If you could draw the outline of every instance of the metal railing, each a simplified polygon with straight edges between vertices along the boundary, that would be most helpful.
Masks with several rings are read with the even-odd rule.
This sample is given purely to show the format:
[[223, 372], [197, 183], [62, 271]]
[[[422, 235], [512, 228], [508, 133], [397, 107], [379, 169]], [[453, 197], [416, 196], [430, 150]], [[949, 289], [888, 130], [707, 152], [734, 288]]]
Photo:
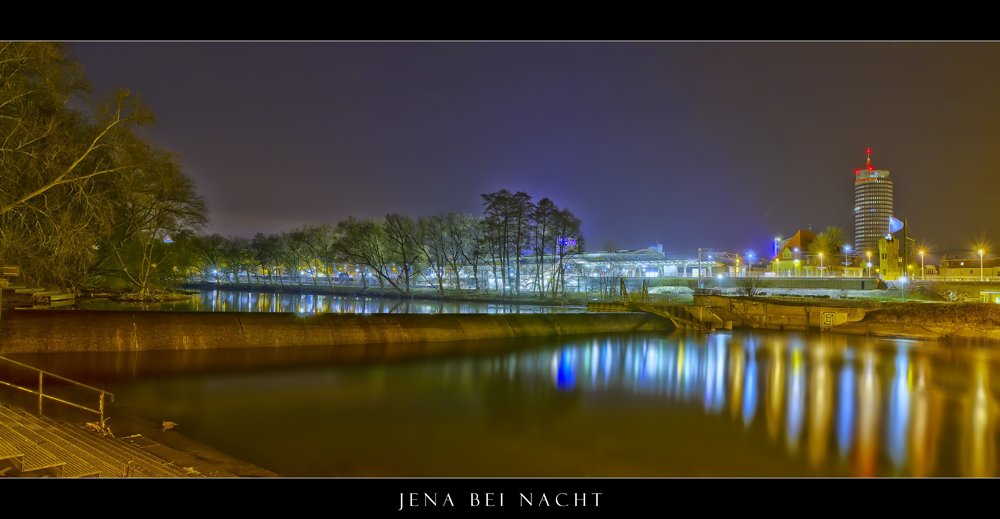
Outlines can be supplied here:
[[[38, 415], [42, 417], [43, 411], [43, 401], [47, 398], [51, 400], [99, 415], [99, 424], [102, 431], [105, 430], [105, 395], [110, 396], [110, 401], [114, 402], [114, 395], [109, 392], [83, 384], [61, 376], [0, 356], [0, 360], [34, 371], [38, 372], [38, 391], [32, 389], [20, 386], [0, 379], [0, 384], [27, 392], [31, 394], [38, 395]], [[98, 409], [93, 409], [49, 395], [44, 394], [44, 378], [46, 375], [73, 384], [82, 388], [94, 391], [99, 394]]]

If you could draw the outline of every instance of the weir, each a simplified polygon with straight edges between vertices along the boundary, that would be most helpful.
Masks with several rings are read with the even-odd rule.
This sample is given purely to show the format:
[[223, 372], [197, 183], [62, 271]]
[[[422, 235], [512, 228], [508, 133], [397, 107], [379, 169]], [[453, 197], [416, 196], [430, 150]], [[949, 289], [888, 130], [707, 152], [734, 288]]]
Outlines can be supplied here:
[[[291, 346], [392, 345], [379, 350], [391, 350], [388, 356], [445, 352], [448, 346], [426, 346], [430, 344], [477, 340], [668, 330], [676, 329], [673, 321], [648, 314], [444, 314], [431, 315], [409, 314], [334, 314], [248, 313], [91, 311], [39, 311], [7, 312], [0, 323], [0, 354], [62, 352], [94, 352], [286, 347]], [[355, 349], [360, 358], [367, 356], [364, 348]]]
[[845, 324], [860, 321], [871, 308], [810, 304], [776, 304], [771, 302], [724, 296], [706, 295], [694, 295], [694, 305], [648, 302], [632, 302], [588, 303], [588, 312], [642, 312], [659, 316], [670, 320], [678, 329], [705, 331], [714, 331], [719, 328], [730, 329], [734, 326], [754, 328], [803, 331], [811, 329], [827, 330]]

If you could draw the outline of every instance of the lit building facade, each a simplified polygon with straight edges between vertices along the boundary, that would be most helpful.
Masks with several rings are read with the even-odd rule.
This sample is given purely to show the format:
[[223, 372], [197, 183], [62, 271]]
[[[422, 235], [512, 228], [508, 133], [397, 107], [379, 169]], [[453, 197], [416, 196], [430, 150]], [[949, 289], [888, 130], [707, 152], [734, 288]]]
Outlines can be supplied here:
[[870, 149], [867, 149], [868, 157], [866, 167], [855, 171], [855, 201], [854, 205], [855, 237], [855, 251], [858, 255], [863, 257], [866, 252], [879, 253], [879, 240], [890, 234], [889, 219], [893, 214], [893, 183], [889, 176], [889, 171], [881, 170], [875, 170], [870, 163]]

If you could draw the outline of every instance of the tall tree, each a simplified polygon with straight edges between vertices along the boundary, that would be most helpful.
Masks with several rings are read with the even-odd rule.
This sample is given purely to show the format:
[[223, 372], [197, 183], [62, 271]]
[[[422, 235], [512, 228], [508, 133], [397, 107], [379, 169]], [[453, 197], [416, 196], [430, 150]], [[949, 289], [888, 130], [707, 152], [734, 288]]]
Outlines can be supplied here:
[[521, 266], [523, 262], [522, 258], [530, 247], [530, 239], [532, 232], [532, 221], [531, 217], [534, 211], [534, 205], [531, 201], [531, 196], [523, 192], [517, 192], [512, 199], [511, 215], [514, 222], [514, 229], [512, 235], [514, 241], [512, 249], [514, 253], [515, 271], [515, 284], [517, 295], [521, 296]]
[[[391, 272], [392, 254], [392, 244], [386, 232], [384, 222], [373, 220], [359, 220], [352, 216], [341, 222], [337, 226], [340, 237], [336, 247], [348, 261], [369, 269], [374, 273], [381, 288], [384, 288], [386, 281], [397, 291], [403, 291]], [[367, 286], [366, 275], [363, 268], [361, 273], [363, 286]]]
[[554, 298], [558, 289], [565, 293], [565, 274], [568, 268], [568, 258], [584, 250], [585, 242], [581, 232], [582, 221], [578, 218], [567, 208], [563, 208], [556, 213], [553, 229], [558, 241], [556, 251], [557, 259], [556, 274], [558, 281], [552, 284]]
[[[523, 192], [512, 193], [505, 189], [497, 192], [481, 195], [484, 201], [488, 240], [490, 253], [498, 260], [500, 273], [503, 278], [503, 290], [505, 294], [520, 294], [520, 286], [521, 258], [525, 249], [530, 246], [530, 217], [533, 207], [531, 196]], [[510, 279], [512, 274], [514, 279]]]
[[452, 243], [448, 233], [445, 216], [437, 215], [438, 216], [422, 217], [417, 221], [424, 239], [424, 257], [427, 262], [428, 269], [433, 273], [433, 282], [437, 287], [441, 298], [445, 296], [444, 282], [446, 275], [446, 270], [449, 264], [449, 248]]
[[173, 256], [181, 250], [179, 243], [202, 229], [208, 222], [205, 201], [197, 194], [193, 180], [184, 173], [172, 154], [150, 148], [146, 152], [146, 161], [119, 174], [119, 189], [112, 194], [114, 227], [100, 249], [106, 253], [95, 265], [95, 269], [117, 276], [130, 282], [140, 294], [146, 294], [157, 285], [155, 279], [170, 280], [174, 273]]
[[532, 235], [532, 251], [535, 257], [535, 273], [538, 292], [543, 298], [546, 292], [545, 279], [546, 270], [545, 259], [547, 252], [556, 250], [556, 238], [553, 234], [554, 222], [558, 212], [556, 205], [549, 198], [544, 198], [535, 206], [532, 216], [534, 224], [534, 231]]
[[384, 222], [385, 233], [390, 243], [390, 255], [394, 259], [393, 263], [398, 263], [396, 273], [406, 294], [411, 294], [411, 280], [424, 256], [423, 234], [424, 228], [416, 224], [411, 217], [393, 213], [386, 216]]
[[66, 58], [59, 43], [0, 42], [0, 179], [0, 256], [14, 259], [22, 265], [25, 278], [32, 283], [50, 283], [72, 287], [82, 283], [99, 254], [93, 247], [113, 229], [111, 196], [117, 189], [120, 175], [134, 168], [146, 150], [131, 132], [140, 125], [152, 122], [152, 113], [126, 90], [119, 90], [104, 102], [93, 102], [80, 68]]
[[811, 255], [818, 257], [822, 255], [822, 261], [817, 261], [825, 266], [835, 264], [836, 262], [836, 257], [841, 251], [844, 244], [844, 233], [839, 227], [829, 226], [826, 230], [818, 234], [814, 240], [808, 245], [808, 250]]
[[295, 257], [299, 274], [299, 283], [301, 287], [301, 272], [305, 269], [310, 273], [314, 288], [317, 284], [317, 273], [318, 267], [316, 263], [321, 253], [321, 235], [327, 232], [323, 228], [310, 225], [307, 225], [294, 229], [288, 233], [288, 241], [289, 253]]
[[218, 270], [223, 268], [225, 261], [225, 254], [226, 238], [216, 233], [211, 235], [203, 235], [195, 237], [193, 247], [200, 263], [203, 276], [203, 280], [211, 272], [215, 281], [218, 281]]
[[511, 229], [510, 215], [513, 195], [506, 189], [497, 192], [481, 195], [484, 201], [484, 234], [486, 250], [490, 258], [490, 265], [492, 269], [497, 290], [506, 296], [509, 278], [509, 253]]
[[249, 272], [252, 267], [253, 263], [252, 255], [250, 251], [250, 240], [246, 238], [238, 236], [231, 236], [226, 239], [223, 249], [224, 264], [227, 272], [232, 275], [235, 282], [241, 283], [240, 272], [247, 271], [247, 283], [249, 283]]

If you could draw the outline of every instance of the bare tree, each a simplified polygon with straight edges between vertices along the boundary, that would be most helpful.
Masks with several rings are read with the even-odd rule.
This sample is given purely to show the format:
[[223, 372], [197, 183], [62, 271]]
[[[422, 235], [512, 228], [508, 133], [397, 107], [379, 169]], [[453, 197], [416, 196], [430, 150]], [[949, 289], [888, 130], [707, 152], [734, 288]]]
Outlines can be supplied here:
[[761, 296], [764, 289], [770, 287], [770, 282], [758, 275], [749, 275], [736, 278], [737, 294], [740, 298], [751, 299]]
[[535, 207], [532, 216], [534, 224], [532, 238], [532, 251], [535, 257], [535, 274], [538, 291], [540, 296], [544, 297], [546, 293], [545, 276], [547, 270], [545, 264], [546, 252], [555, 254], [558, 246], [557, 237], [553, 233], [558, 210], [555, 204], [548, 198], [543, 198]]
[[106, 255], [96, 264], [99, 270], [129, 281], [140, 294], [146, 294], [155, 287], [157, 278], [164, 280], [173, 279], [175, 270], [174, 257], [181, 249], [180, 243], [208, 224], [207, 211], [204, 200], [197, 194], [193, 180], [182, 171], [174, 156], [162, 151], [149, 149], [146, 162], [119, 175], [119, 188], [112, 199], [116, 210], [113, 215], [115, 226], [101, 249]]
[[[411, 280], [425, 256], [424, 238], [423, 233], [425, 228], [417, 225], [411, 217], [393, 213], [387, 215], [384, 221], [386, 235], [390, 244], [390, 256], [400, 265], [393, 271], [407, 295], [411, 293]], [[394, 287], [399, 288], [394, 283]]]
[[[80, 68], [64, 57], [61, 45], [53, 43], [0, 42], [0, 179], [0, 256], [17, 259], [29, 283], [52, 283], [72, 288], [82, 283], [107, 251], [99, 251], [100, 244], [115, 227], [115, 196], [122, 189], [121, 176], [142, 165], [149, 148], [133, 135], [134, 128], [153, 121], [152, 113], [127, 90], [119, 90], [103, 103], [93, 103]], [[74, 106], [93, 106], [79, 110]]]
[[569, 267], [568, 258], [584, 250], [585, 241], [581, 231], [582, 221], [566, 208], [564, 208], [555, 213], [553, 231], [558, 240], [556, 252], [557, 263], [555, 272], [559, 283], [553, 283], [553, 298], [557, 295], [556, 290], [558, 289], [565, 293], [565, 274]]
[[[358, 265], [370, 268], [375, 275], [382, 289], [387, 281], [395, 290], [402, 291], [390, 269], [392, 249], [392, 244], [385, 230], [385, 222], [372, 220], [358, 220], [352, 216], [338, 224], [337, 228], [340, 234], [340, 239], [337, 243], [338, 250], [350, 261]], [[366, 274], [362, 271], [362, 285], [367, 288]]]
[[446, 223], [446, 217], [439, 216], [421, 217], [418, 221], [424, 240], [424, 255], [426, 259], [428, 268], [433, 274], [432, 282], [437, 286], [441, 298], [445, 296], [444, 282], [446, 275], [445, 271], [449, 263], [449, 246], [453, 243], [448, 234], [448, 227]]

